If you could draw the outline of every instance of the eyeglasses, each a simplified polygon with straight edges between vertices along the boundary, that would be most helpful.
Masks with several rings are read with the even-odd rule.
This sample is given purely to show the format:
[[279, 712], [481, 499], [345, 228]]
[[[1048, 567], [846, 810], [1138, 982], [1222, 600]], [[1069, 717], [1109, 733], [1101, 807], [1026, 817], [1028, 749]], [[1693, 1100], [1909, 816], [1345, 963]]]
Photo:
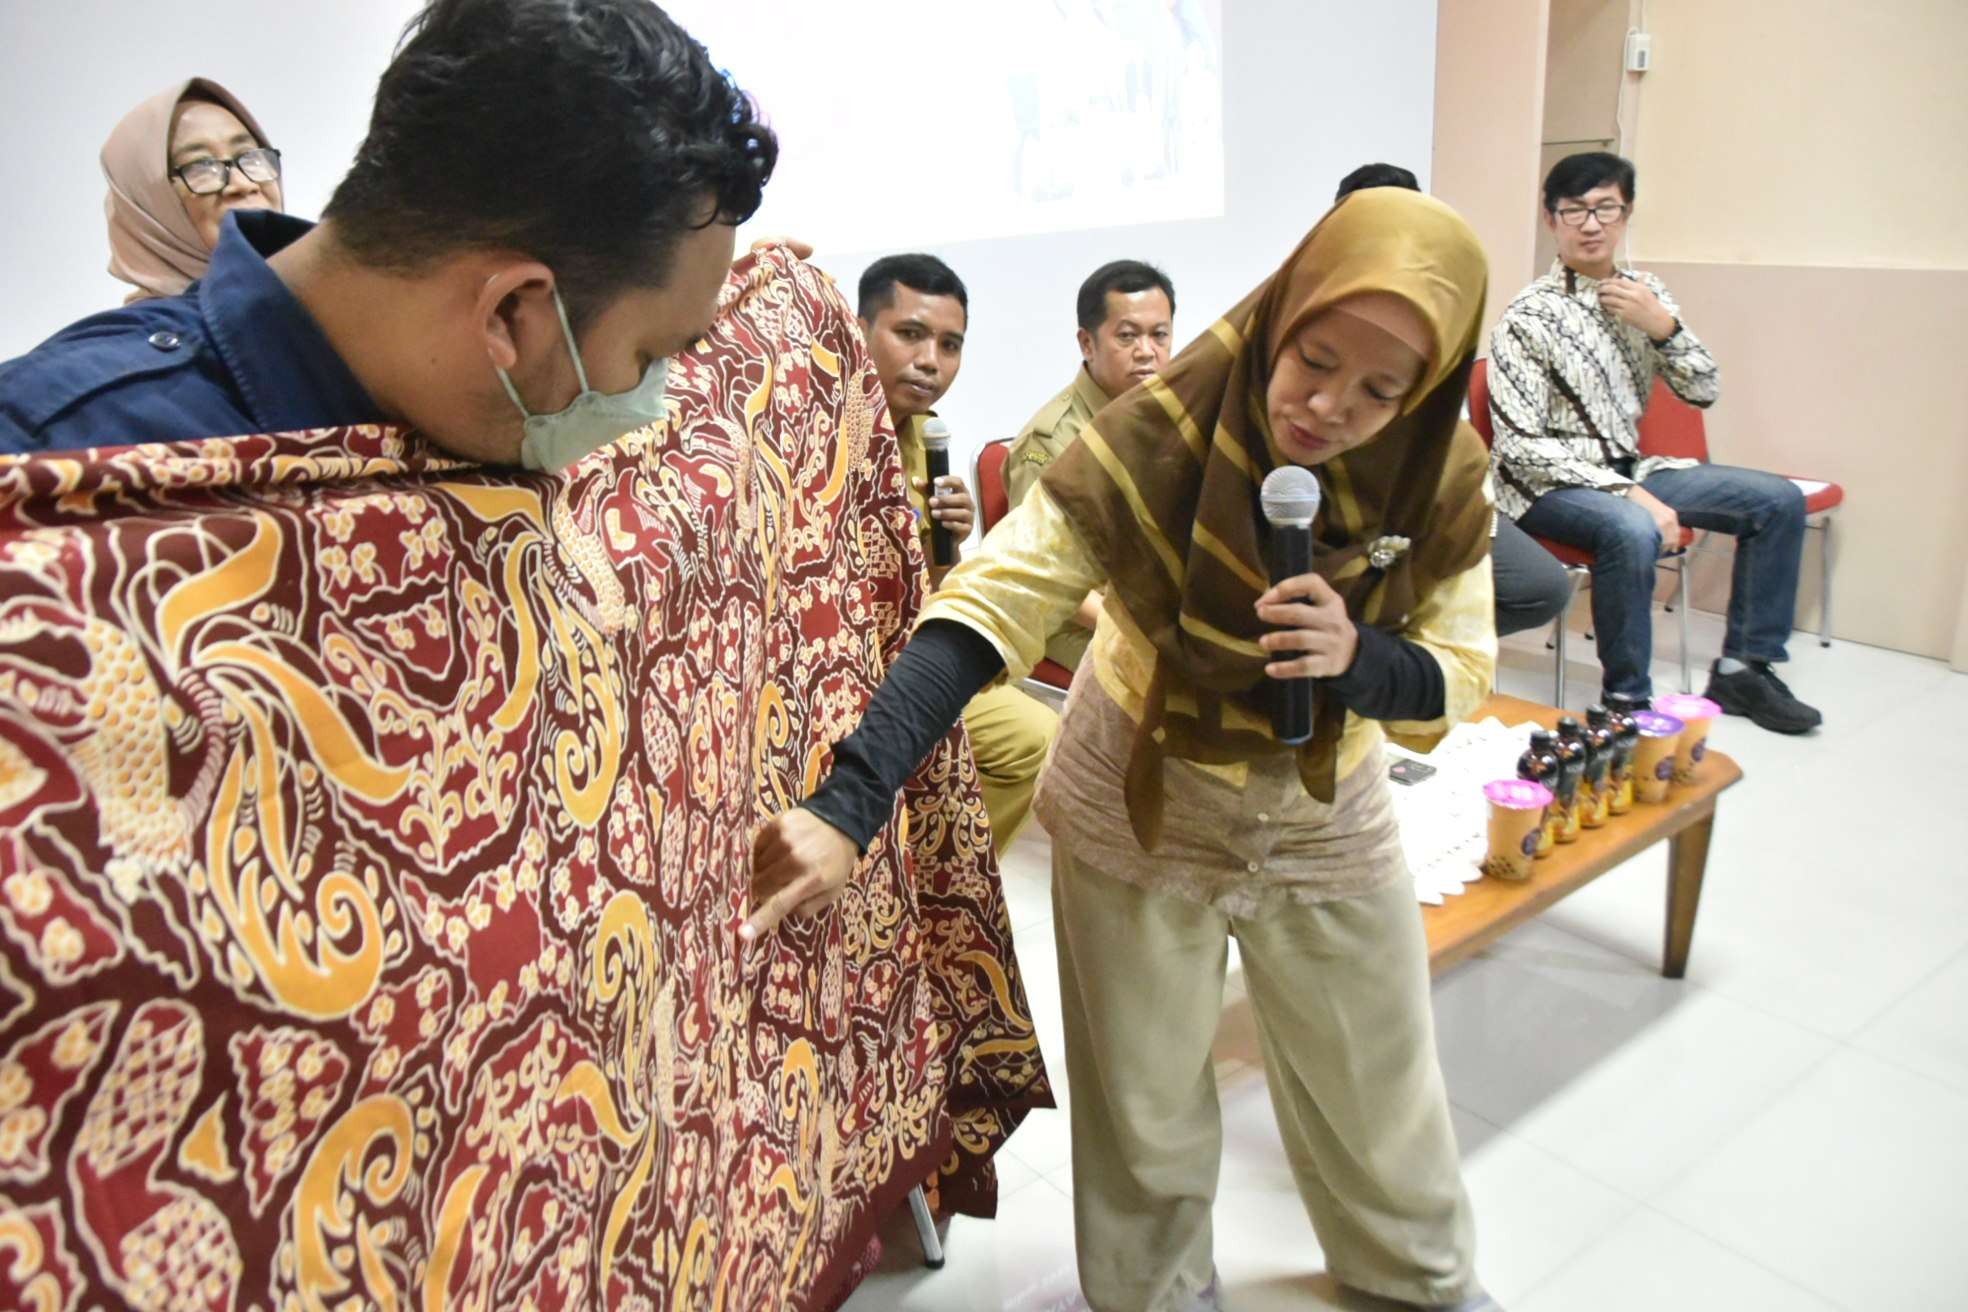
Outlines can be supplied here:
[[1588, 215], [1595, 217], [1602, 226], [1610, 226], [1618, 222], [1626, 215], [1629, 207], [1622, 203], [1606, 201], [1592, 207], [1574, 206], [1560, 206], [1555, 211], [1557, 218], [1568, 227], [1578, 228], [1583, 226]]
[[280, 151], [274, 148], [264, 147], [245, 151], [232, 160], [205, 158], [195, 160], [169, 171], [194, 195], [209, 195], [221, 192], [229, 185], [231, 170], [236, 166], [245, 178], [255, 183], [264, 184], [278, 180], [281, 176]]

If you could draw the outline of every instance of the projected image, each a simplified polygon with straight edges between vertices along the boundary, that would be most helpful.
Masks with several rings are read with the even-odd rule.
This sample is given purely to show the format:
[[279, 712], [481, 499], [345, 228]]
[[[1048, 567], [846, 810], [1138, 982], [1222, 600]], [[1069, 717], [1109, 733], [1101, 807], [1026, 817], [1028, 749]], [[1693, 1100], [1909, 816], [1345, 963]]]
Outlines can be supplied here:
[[998, 3], [908, 0], [858, 0], [844, 7], [787, 7], [768, 0], [674, 0], [666, 6], [759, 101], [782, 139], [782, 160], [753, 231], [798, 233], [836, 252], [1219, 216], [1223, 211], [1222, 0], [1002, 0]]

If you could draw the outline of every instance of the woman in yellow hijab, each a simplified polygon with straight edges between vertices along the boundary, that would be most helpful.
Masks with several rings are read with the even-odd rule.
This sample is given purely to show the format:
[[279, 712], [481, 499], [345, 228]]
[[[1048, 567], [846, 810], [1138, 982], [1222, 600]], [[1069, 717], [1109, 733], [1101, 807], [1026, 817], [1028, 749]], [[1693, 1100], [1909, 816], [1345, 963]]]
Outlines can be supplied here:
[[[1210, 1217], [1221, 1137], [1210, 1051], [1221, 1009], [1228, 938], [1236, 936], [1289, 1161], [1334, 1277], [1347, 1287], [1406, 1308], [1489, 1308], [1474, 1278], [1472, 1228], [1432, 1034], [1425, 940], [1378, 750], [1386, 733], [1428, 742], [1473, 710], [1490, 689], [1495, 660], [1484, 448], [1459, 415], [1481, 323], [1487, 268], [1476, 237], [1451, 208], [1416, 192], [1374, 188], [1340, 202], [1271, 277], [1170, 364], [1103, 410], [1039, 486], [945, 582], [820, 790], [759, 834], [749, 937], [844, 894], [857, 852], [891, 815], [896, 790], [981, 685], [1028, 672], [1054, 628], [1094, 586], [1107, 585], [1102, 620], [1072, 690], [1035, 807], [1054, 843], [1054, 902], [1067, 1042], [1080, 1281], [1093, 1308], [1136, 1311], [1213, 1305]], [[1322, 489], [1312, 572], [1271, 586], [1258, 487], [1285, 464], [1312, 469]], [[1316, 678], [1310, 740], [1281, 744], [1271, 725], [1281, 679]]]

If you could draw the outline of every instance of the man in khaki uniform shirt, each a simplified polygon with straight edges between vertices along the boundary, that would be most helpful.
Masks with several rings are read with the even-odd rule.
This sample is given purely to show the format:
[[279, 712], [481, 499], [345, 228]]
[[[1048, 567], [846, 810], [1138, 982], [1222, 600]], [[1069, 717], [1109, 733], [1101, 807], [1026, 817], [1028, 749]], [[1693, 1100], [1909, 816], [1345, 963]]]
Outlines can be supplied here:
[[[883, 387], [921, 527], [923, 552], [931, 561], [931, 526], [941, 523], [959, 543], [968, 536], [974, 524], [974, 502], [961, 477], [949, 475], [930, 488], [921, 428], [958, 375], [968, 323], [967, 292], [957, 275], [933, 255], [911, 254], [886, 257], [869, 266], [859, 282], [859, 317]], [[1034, 791], [1058, 722], [1053, 710], [1009, 683], [977, 695], [964, 712], [997, 851], [1003, 852], [1029, 818]], [[932, 583], [939, 583], [946, 569], [931, 566]]]
[[[1078, 339], [1083, 361], [1070, 384], [1044, 405], [1015, 440], [1005, 465], [1009, 506], [1018, 506], [1045, 468], [1067, 448], [1102, 406], [1167, 365], [1171, 350], [1174, 291], [1169, 278], [1156, 267], [1137, 260], [1117, 260], [1100, 267], [1082, 284], [1077, 299]], [[1050, 636], [1045, 655], [1068, 670], [1076, 670], [1087, 649], [1100, 606], [1099, 593], [1090, 594], [1070, 623]]]

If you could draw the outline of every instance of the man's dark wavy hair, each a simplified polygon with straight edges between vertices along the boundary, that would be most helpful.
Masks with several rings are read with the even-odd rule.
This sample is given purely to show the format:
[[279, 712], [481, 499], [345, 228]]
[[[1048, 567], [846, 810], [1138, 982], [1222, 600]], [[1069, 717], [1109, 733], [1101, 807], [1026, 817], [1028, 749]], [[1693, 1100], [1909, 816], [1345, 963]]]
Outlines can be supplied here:
[[1624, 203], [1633, 204], [1636, 187], [1636, 172], [1631, 162], [1618, 155], [1607, 152], [1585, 152], [1567, 156], [1556, 163], [1547, 175], [1543, 187], [1543, 203], [1547, 212], [1555, 212], [1562, 200], [1578, 198], [1602, 186], [1617, 185]]
[[353, 165], [324, 212], [345, 249], [367, 266], [411, 274], [448, 255], [474, 249], [513, 250], [551, 267], [577, 327], [628, 289], [662, 285], [682, 235], [717, 222], [737, 224], [754, 214], [777, 157], [778, 143], [751, 100], [714, 66], [705, 50], [650, 0], [433, 0], [409, 23], [377, 90], [369, 130]]

